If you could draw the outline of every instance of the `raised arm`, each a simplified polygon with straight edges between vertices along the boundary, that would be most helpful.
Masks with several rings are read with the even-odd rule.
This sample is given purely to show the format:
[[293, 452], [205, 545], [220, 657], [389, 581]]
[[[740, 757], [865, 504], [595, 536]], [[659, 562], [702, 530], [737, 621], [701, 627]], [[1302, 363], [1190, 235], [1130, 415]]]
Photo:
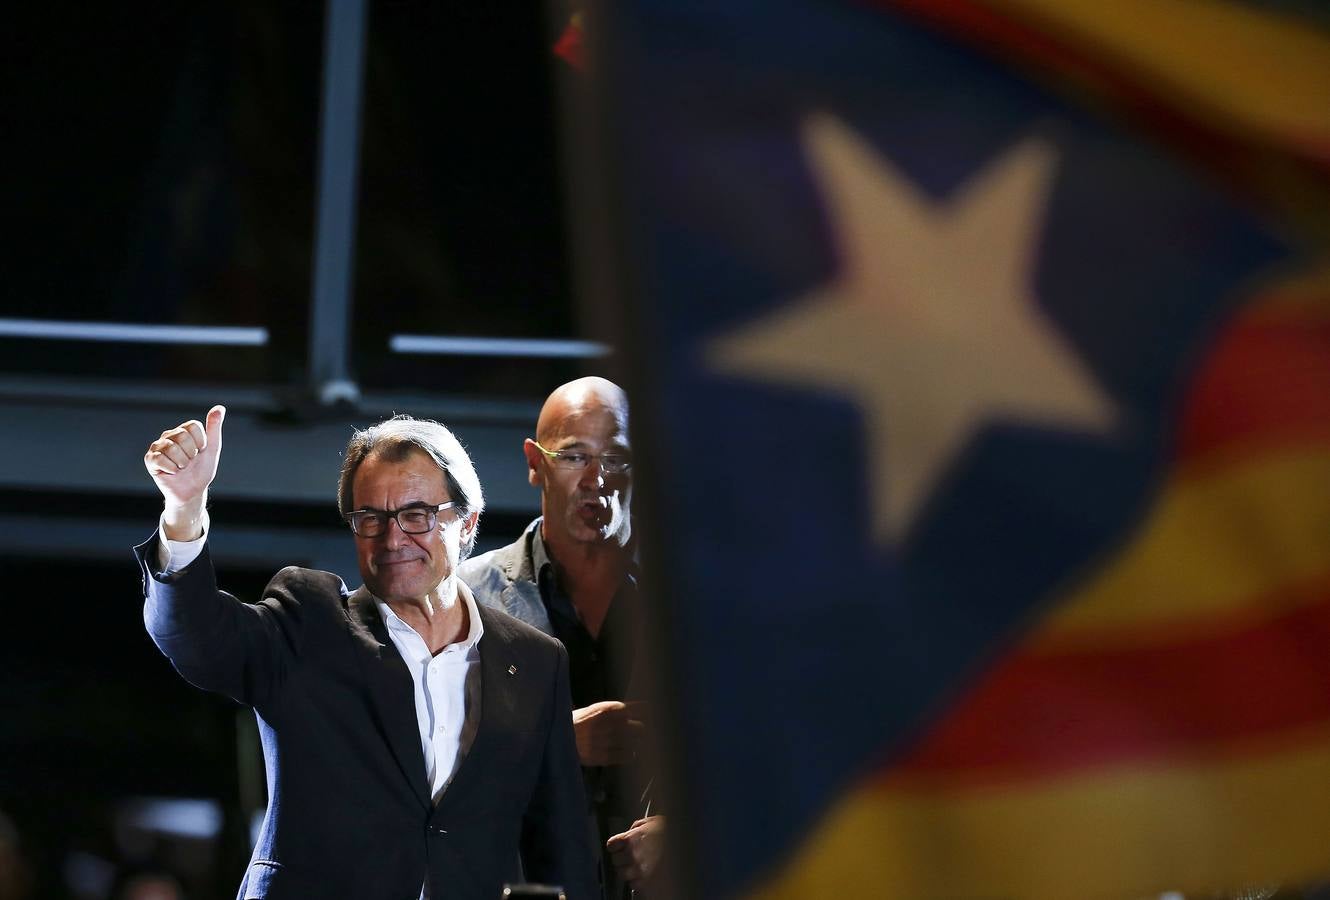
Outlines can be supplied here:
[[206, 545], [190, 548], [184, 561], [172, 557], [169, 569], [162, 571], [159, 541], [197, 541], [203, 537], [208, 489], [218, 470], [225, 408], [216, 405], [206, 415], [206, 424], [193, 419], [166, 431], [150, 444], [144, 456], [144, 465], [164, 498], [161, 533], [136, 549], [143, 572], [145, 626], [154, 641], [185, 679], [198, 686], [259, 707], [276, 693], [300, 644], [299, 601], [290, 591], [270, 585], [269, 596], [262, 604], [251, 606], [218, 589]]

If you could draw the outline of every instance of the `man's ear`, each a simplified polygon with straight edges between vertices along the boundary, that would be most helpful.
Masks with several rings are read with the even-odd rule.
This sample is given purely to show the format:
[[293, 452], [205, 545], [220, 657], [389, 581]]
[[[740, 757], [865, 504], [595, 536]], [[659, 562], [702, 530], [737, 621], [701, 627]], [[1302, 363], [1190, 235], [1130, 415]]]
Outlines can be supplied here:
[[470, 537], [477, 525], [479, 513], [477, 511], [473, 511], [464, 518], [461, 532], [459, 536], [459, 541], [464, 545]]
[[542, 470], [540, 466], [543, 455], [533, 439], [526, 438], [523, 445], [523, 450], [528, 466], [528, 480], [531, 485], [539, 488], [543, 487]]

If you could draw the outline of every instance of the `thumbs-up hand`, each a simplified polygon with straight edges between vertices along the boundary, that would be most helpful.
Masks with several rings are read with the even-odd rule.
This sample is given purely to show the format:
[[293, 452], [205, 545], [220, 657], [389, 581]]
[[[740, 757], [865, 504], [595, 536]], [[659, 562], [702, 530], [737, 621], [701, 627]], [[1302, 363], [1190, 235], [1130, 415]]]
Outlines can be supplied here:
[[208, 411], [205, 424], [193, 419], [164, 432], [150, 444], [144, 456], [145, 467], [164, 497], [166, 537], [173, 540], [191, 540], [202, 535], [202, 517], [206, 505], [207, 489], [216, 475], [222, 444], [222, 426], [226, 409], [218, 404]]

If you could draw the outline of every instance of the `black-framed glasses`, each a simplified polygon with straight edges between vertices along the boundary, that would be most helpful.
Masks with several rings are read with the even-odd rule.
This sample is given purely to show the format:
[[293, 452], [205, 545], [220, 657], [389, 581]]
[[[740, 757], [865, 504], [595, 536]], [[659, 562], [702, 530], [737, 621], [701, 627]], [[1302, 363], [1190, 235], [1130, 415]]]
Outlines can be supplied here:
[[537, 441], [533, 441], [534, 445], [548, 458], [555, 467], [570, 470], [581, 470], [586, 468], [593, 459], [598, 460], [601, 470], [608, 474], [620, 474], [630, 470], [632, 463], [631, 455], [622, 451], [611, 450], [598, 455], [577, 449], [569, 449], [554, 451], [548, 450]]
[[436, 505], [422, 504], [412, 504], [396, 510], [361, 509], [350, 512], [345, 517], [354, 534], [360, 537], [368, 538], [380, 536], [388, 530], [389, 519], [395, 519], [401, 531], [407, 534], [423, 534], [431, 531], [437, 526], [439, 513], [450, 508], [460, 508], [459, 504], [453, 500]]

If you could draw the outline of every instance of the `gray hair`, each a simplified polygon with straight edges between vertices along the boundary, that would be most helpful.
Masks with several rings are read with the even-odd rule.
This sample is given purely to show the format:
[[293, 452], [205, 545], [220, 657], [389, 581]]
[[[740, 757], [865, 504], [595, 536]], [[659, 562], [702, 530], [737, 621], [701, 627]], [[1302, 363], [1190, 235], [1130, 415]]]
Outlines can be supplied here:
[[[404, 415], [398, 415], [374, 425], [354, 432], [345, 450], [338, 485], [338, 511], [344, 518], [353, 508], [352, 486], [355, 474], [361, 464], [372, 455], [389, 462], [402, 462], [412, 451], [420, 451], [427, 455], [443, 473], [449, 498], [459, 504], [459, 516], [483, 513], [484, 499], [479, 479], [470, 458], [461, 444], [449, 429], [437, 422]], [[461, 549], [460, 560], [466, 559], [475, 547], [479, 524], [478, 520]]]

